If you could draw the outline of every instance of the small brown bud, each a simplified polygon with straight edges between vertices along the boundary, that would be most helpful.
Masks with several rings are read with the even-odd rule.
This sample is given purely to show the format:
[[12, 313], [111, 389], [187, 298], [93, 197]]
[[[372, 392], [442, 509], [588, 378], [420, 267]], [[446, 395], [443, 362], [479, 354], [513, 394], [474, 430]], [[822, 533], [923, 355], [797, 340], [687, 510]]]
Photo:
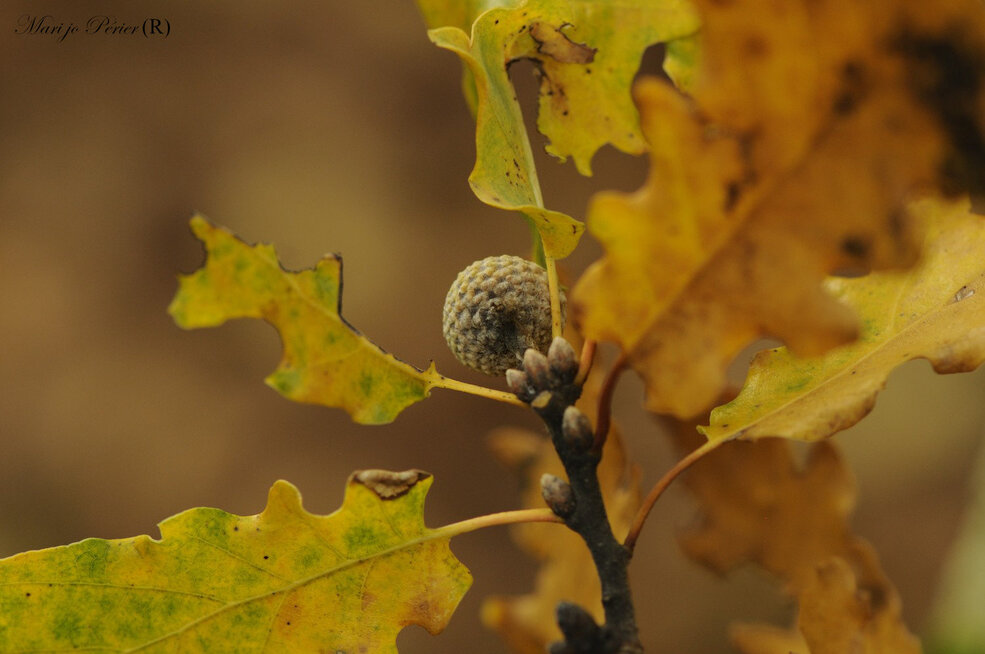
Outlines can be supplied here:
[[556, 608], [556, 615], [559, 627], [567, 642], [587, 645], [600, 639], [600, 629], [592, 616], [582, 607], [574, 603], [561, 601]]
[[562, 421], [562, 433], [567, 443], [573, 448], [579, 451], [587, 451], [594, 443], [594, 433], [589, 420], [581, 411], [574, 406], [568, 406], [565, 410]]
[[541, 478], [541, 492], [544, 499], [550, 509], [558, 516], [562, 518], [566, 518], [574, 512], [575, 506], [575, 502], [572, 490], [570, 484], [562, 479], [554, 475], [545, 473]]
[[547, 357], [536, 349], [528, 348], [525, 352], [523, 358], [523, 366], [530, 382], [533, 387], [539, 390], [549, 389], [551, 385], [550, 370]]
[[530, 385], [527, 375], [522, 371], [515, 369], [507, 369], [506, 374], [507, 387], [522, 401], [529, 403], [533, 398], [536, 392]]
[[547, 356], [548, 362], [551, 370], [561, 385], [566, 385], [573, 382], [577, 374], [579, 366], [579, 362], [576, 354], [573, 348], [567, 340], [561, 337], [555, 337], [549, 348]]

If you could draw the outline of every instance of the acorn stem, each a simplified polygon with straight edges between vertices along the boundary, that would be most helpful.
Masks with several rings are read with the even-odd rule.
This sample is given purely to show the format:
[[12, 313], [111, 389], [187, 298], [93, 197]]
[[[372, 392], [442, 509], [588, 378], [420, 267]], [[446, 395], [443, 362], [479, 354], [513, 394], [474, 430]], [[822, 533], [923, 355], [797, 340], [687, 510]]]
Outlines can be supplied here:
[[432, 387], [443, 388], [483, 397], [518, 406], [526, 406], [526, 404], [518, 399], [513, 393], [506, 392], [452, 379], [439, 374], [432, 382]]
[[550, 299], [552, 334], [552, 338], [557, 338], [562, 336], [562, 324], [559, 283], [555, 259], [545, 252], [545, 266], [547, 273]]

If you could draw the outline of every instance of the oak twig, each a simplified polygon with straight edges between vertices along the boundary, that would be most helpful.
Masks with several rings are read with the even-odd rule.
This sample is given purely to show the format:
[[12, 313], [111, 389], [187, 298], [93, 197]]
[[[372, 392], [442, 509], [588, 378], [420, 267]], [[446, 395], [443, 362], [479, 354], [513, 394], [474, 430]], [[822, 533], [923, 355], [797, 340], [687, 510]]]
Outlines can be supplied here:
[[587, 418], [573, 405], [582, 392], [581, 384], [576, 382], [579, 366], [573, 349], [563, 338], [555, 338], [546, 357], [532, 348], [526, 351], [522, 370], [507, 371], [507, 383], [519, 399], [530, 404], [546, 425], [568, 477], [566, 482], [550, 475], [542, 479], [542, 492], [550, 508], [575, 532], [584, 540], [590, 552], [601, 582], [605, 623], [599, 626], [583, 607], [564, 602], [557, 606], [557, 620], [566, 640], [551, 645], [550, 654], [642, 654], [628, 578], [629, 550], [613, 536], [604, 504], [597, 474], [602, 448], [595, 448], [595, 435]]

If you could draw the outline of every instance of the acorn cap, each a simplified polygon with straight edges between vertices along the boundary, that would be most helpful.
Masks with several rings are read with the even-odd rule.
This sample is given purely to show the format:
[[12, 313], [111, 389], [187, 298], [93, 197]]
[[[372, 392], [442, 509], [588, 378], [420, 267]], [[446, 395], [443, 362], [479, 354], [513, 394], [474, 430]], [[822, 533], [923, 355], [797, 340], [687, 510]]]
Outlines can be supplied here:
[[[535, 263], [516, 256], [502, 255], [485, 258], [473, 263], [460, 273], [447, 294], [443, 314], [443, 333], [452, 353], [466, 366], [493, 376], [502, 376], [508, 368], [519, 368], [527, 347], [546, 353], [552, 340], [550, 301], [546, 271]], [[561, 292], [562, 322], [564, 317], [566, 300]]]

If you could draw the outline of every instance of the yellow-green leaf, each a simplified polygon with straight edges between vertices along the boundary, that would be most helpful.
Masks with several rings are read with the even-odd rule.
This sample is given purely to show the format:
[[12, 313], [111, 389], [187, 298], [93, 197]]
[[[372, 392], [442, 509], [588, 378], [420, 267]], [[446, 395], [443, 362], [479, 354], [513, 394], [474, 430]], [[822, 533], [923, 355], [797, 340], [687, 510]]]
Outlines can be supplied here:
[[[459, 54], [469, 69], [477, 97], [476, 132], [477, 160], [469, 179], [473, 191], [480, 200], [492, 206], [520, 212], [536, 225], [547, 254], [555, 258], [564, 258], [574, 249], [584, 228], [582, 223], [562, 213], [545, 209], [534, 163], [519, 107], [512, 90], [501, 52], [496, 46], [481, 40], [470, 45], [468, 36], [459, 29], [448, 27], [429, 31], [433, 43]], [[498, 67], [488, 74], [485, 67], [493, 67], [497, 61]]]
[[701, 32], [690, 36], [668, 42], [663, 65], [664, 70], [678, 88], [685, 92], [691, 93], [695, 83], [695, 73], [697, 69], [700, 55], [700, 42]]
[[211, 225], [200, 215], [191, 220], [191, 228], [207, 249], [206, 265], [191, 275], [181, 276], [179, 289], [168, 310], [177, 324], [185, 329], [216, 326], [235, 318], [262, 318], [279, 330], [283, 344], [283, 356], [277, 369], [265, 381], [290, 400], [344, 408], [358, 423], [379, 424], [391, 422], [405, 407], [427, 397], [431, 389], [442, 379], [432, 366], [423, 372], [383, 351], [347, 323], [340, 315], [342, 270], [341, 258], [332, 254], [322, 259], [313, 270], [289, 273], [280, 266], [273, 246], [261, 244], [251, 247], [226, 230]]
[[283, 480], [273, 484], [265, 510], [256, 516], [237, 516], [216, 509], [195, 508], [162, 521], [160, 541], [146, 536], [115, 540], [90, 539], [67, 546], [25, 553], [0, 561], [0, 652], [98, 651], [103, 652], [396, 652], [395, 637], [406, 624], [419, 624], [435, 634], [442, 630], [472, 581], [468, 570], [449, 552], [448, 539], [423, 526], [423, 503], [432, 479], [428, 473], [364, 471], [350, 477], [342, 507], [330, 516], [316, 516], [303, 509], [298, 489]]
[[693, 33], [698, 25], [695, 12], [682, 0], [612, 3], [600, 1], [572, 3], [556, 0], [452, 6], [445, 2], [422, 0], [418, 1], [431, 28], [429, 35], [435, 44], [458, 54], [468, 71], [464, 85], [476, 111], [477, 160], [469, 181], [481, 201], [493, 206], [519, 211], [534, 222], [541, 234], [546, 253], [555, 258], [567, 256], [576, 245], [584, 226], [564, 214], [544, 209], [530, 145], [517, 99], [507, 70], [510, 63], [522, 58], [536, 61], [541, 76], [538, 127], [549, 139], [548, 151], [562, 159], [571, 156], [582, 173], [590, 175], [590, 159], [607, 142], [626, 152], [641, 153], [645, 146], [628, 89], [646, 46]]
[[858, 421], [871, 409], [890, 372], [901, 363], [917, 358], [927, 358], [940, 373], [970, 371], [985, 362], [985, 218], [970, 213], [967, 200], [950, 203], [930, 199], [914, 204], [913, 213], [928, 223], [923, 260], [913, 270], [875, 273], [859, 278], [830, 278], [826, 289], [859, 314], [862, 327], [859, 339], [819, 357], [799, 358], [783, 347], [760, 352], [754, 360], [743, 390], [733, 401], [712, 411], [709, 426], [699, 429], [711, 440], [778, 436], [810, 441], [819, 440]]

